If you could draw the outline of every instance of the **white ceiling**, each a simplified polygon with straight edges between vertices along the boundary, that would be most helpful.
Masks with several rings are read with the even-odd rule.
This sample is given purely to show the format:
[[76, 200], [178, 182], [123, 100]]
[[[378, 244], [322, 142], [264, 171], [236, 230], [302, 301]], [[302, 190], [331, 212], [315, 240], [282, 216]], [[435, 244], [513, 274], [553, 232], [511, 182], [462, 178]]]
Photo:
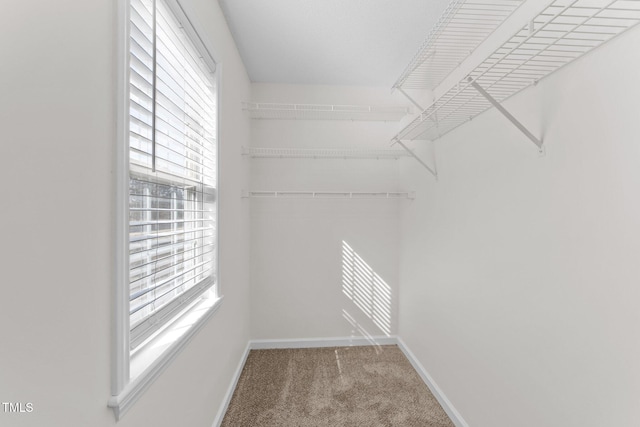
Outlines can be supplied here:
[[219, 0], [251, 80], [255, 82], [340, 85], [381, 86], [391, 87], [415, 53], [448, 4], [450, 0]]

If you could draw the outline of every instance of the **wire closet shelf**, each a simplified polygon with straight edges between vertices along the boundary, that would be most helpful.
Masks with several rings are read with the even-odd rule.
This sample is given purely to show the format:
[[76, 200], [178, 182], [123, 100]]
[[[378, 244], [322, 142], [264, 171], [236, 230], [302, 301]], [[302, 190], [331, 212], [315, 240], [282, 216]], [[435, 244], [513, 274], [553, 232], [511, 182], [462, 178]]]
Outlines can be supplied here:
[[522, 4], [525, 0], [452, 0], [411, 61], [393, 86], [394, 88], [417, 89], [433, 89], [452, 71], [509, 16]]
[[242, 196], [244, 198], [255, 198], [308, 199], [377, 199], [381, 200], [398, 199], [415, 199], [415, 192], [348, 192], [326, 191], [245, 191]]
[[312, 104], [263, 103], [249, 102], [243, 102], [243, 109], [249, 112], [251, 119], [320, 120], [340, 120], [363, 121], [398, 121], [411, 112], [410, 107], [398, 106], [336, 105]]
[[555, 0], [540, 13], [489, 56], [464, 79], [441, 96], [395, 136], [392, 141], [421, 139], [434, 140], [447, 133], [491, 107], [491, 103], [474, 88], [473, 83], [477, 84], [499, 102], [503, 101], [528, 86], [536, 83], [541, 79], [640, 22], [640, 0]]
[[396, 160], [405, 157], [410, 157], [410, 154], [404, 150], [388, 149], [340, 149], [336, 148], [330, 149], [309, 149], [287, 148], [242, 147], [242, 154], [254, 158], [271, 158], [310, 159], [388, 159]]

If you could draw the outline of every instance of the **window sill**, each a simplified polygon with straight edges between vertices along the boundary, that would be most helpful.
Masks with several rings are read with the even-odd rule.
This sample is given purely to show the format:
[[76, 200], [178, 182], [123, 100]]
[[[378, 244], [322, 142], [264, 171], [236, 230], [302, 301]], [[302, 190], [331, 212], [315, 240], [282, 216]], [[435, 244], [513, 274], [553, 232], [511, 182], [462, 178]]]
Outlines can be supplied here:
[[202, 328], [206, 322], [220, 307], [223, 297], [212, 296], [213, 292], [209, 291], [184, 310], [165, 328], [150, 338], [131, 355], [130, 362], [130, 381], [119, 394], [109, 399], [108, 406], [113, 409], [116, 420], [120, 420], [126, 412], [180, 352], [194, 335]]

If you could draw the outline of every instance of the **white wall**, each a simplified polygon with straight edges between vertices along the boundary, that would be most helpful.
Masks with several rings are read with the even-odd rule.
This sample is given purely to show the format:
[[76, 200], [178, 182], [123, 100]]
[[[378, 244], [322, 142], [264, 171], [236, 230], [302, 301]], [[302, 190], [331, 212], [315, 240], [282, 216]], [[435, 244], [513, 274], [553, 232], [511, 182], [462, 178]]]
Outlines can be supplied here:
[[[2, 205], [2, 279], [0, 289], [0, 402], [32, 402], [34, 410], [29, 414], [5, 414], [0, 406], [0, 425], [23, 426], [115, 426], [114, 416], [106, 404], [110, 396], [111, 336], [111, 292], [113, 285], [115, 130], [116, 87], [115, 82], [116, 1], [108, 0], [69, 0], [53, 2], [15, 2], [4, 4], [1, 16], [0, 58], [0, 177], [5, 189]], [[241, 162], [240, 147], [248, 143], [249, 123], [240, 110], [240, 101], [247, 98], [251, 86], [216, 1], [190, 0], [182, 2], [202, 35], [213, 45], [222, 67], [220, 142], [221, 193], [220, 232], [221, 255], [220, 274], [225, 301], [219, 311], [125, 416], [119, 426], [210, 426], [249, 338], [248, 205], [238, 197], [248, 178], [247, 165]]]
[[[251, 199], [251, 311], [252, 337], [256, 339], [282, 339], [389, 335], [396, 333], [398, 227], [399, 207], [409, 201], [379, 200], [313, 200]], [[245, 159], [252, 164], [251, 190], [398, 191], [397, 160]], [[252, 145], [257, 147], [312, 148], [389, 148], [388, 142], [398, 128], [398, 123], [312, 120], [252, 120]], [[404, 100], [392, 95], [387, 88], [371, 88], [253, 84], [252, 101], [273, 102], [368, 105], [404, 104]], [[362, 294], [359, 301], [348, 297], [350, 283], [356, 280], [343, 276], [344, 252], [348, 257], [351, 251], [366, 263], [364, 274], [379, 275], [377, 280], [364, 278], [355, 285]]]
[[[471, 426], [634, 426], [640, 424], [639, 288], [640, 206], [636, 196], [639, 185], [640, 35], [638, 27], [506, 103], [509, 108], [546, 141], [547, 155], [540, 159], [530, 143], [493, 110], [436, 142], [440, 179], [437, 183], [413, 160], [400, 160], [402, 175], [398, 182], [396, 162], [249, 160], [240, 157], [240, 146], [383, 146], [397, 129], [396, 124], [335, 122], [250, 122], [238, 107], [243, 100], [386, 104], [390, 99], [387, 89], [257, 86], [252, 89], [216, 1], [190, 0], [184, 2], [201, 34], [213, 44], [222, 66], [221, 121], [221, 279], [225, 301], [223, 306], [118, 425], [127, 426], [210, 426], [249, 336], [256, 338], [291, 338], [383, 334], [379, 326], [342, 293], [342, 240], [346, 241], [391, 288], [391, 334], [398, 332]], [[110, 426], [116, 423], [106, 403], [110, 393], [115, 117], [115, 4], [110, 0], [10, 3], [0, 16], [0, 178], [4, 188], [0, 300], [0, 401], [33, 402], [34, 413], [13, 415], [0, 413], [0, 424], [20, 426]], [[356, 190], [419, 190], [414, 202], [354, 201], [252, 200], [252, 216], [249, 220], [249, 201], [239, 199], [241, 189], [255, 188], [343, 190], [346, 185]], [[249, 325], [249, 276], [251, 272], [251, 321]], [[362, 329], [345, 320], [345, 310]]]
[[538, 157], [535, 146], [493, 109], [435, 142], [440, 179], [437, 183], [414, 162], [403, 160], [402, 185], [418, 186], [417, 202], [403, 207], [400, 279], [399, 333], [471, 427], [608, 426], [630, 427], [640, 425], [640, 309], [640, 269], [637, 257], [640, 252], [640, 79], [640, 28], [635, 28], [506, 102], [508, 109], [545, 140], [546, 157]]

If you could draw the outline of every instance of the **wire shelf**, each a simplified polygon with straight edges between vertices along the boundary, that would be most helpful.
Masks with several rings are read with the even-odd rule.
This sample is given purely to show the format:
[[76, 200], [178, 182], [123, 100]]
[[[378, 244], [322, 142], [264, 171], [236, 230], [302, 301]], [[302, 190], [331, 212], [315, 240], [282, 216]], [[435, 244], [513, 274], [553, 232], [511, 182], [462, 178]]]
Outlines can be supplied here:
[[274, 148], [242, 147], [242, 154], [254, 158], [280, 158], [303, 159], [391, 159], [396, 160], [403, 157], [410, 157], [410, 154], [404, 150], [386, 149], [309, 149], [287, 148]]
[[413, 58], [395, 84], [393, 88], [422, 89], [433, 89], [452, 71], [509, 16], [522, 4], [525, 0], [452, 0]]
[[263, 198], [314, 199], [383, 199], [387, 200], [392, 199], [415, 199], [415, 192], [346, 192], [324, 191], [244, 191], [242, 197], [245, 198]]
[[398, 133], [392, 140], [419, 139], [437, 139], [491, 107], [489, 101], [478, 93], [470, 82], [475, 81], [500, 103], [504, 100], [541, 79], [640, 22], [640, 0], [555, 0], [479, 65], [463, 80], [449, 90]]
[[242, 108], [249, 112], [251, 118], [256, 119], [266, 119], [337, 120], [366, 121], [398, 121], [411, 112], [410, 107], [394, 106], [366, 106], [344, 105], [300, 104], [266, 103], [244, 102]]

